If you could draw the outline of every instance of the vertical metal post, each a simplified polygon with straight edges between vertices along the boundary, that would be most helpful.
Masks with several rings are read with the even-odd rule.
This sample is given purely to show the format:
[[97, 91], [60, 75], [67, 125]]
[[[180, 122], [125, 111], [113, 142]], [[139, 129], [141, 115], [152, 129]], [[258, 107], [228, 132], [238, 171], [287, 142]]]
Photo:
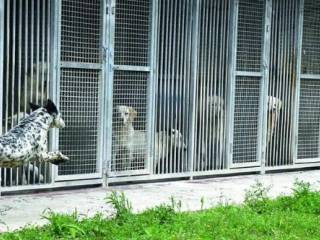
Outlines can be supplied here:
[[109, 174], [111, 170], [112, 152], [112, 126], [113, 104], [113, 73], [114, 75], [113, 66], [114, 43], [115, 29], [115, 16], [113, 13], [112, 9], [115, 9], [115, 0], [110, 0], [108, 4], [109, 11], [108, 12], [109, 16], [108, 17], [108, 27], [107, 25], [108, 31], [107, 30], [108, 47], [107, 56], [106, 77], [107, 84], [105, 84], [107, 89], [106, 90], [106, 115], [107, 119], [106, 130], [106, 147], [107, 171]]
[[[50, 81], [48, 82], [49, 92], [49, 96], [57, 105], [59, 110], [59, 93], [60, 71], [60, 46], [61, 12], [61, 0], [52, 0], [52, 8], [51, 21], [53, 24], [53, 30], [51, 33], [52, 44], [50, 49], [51, 55], [51, 62], [52, 70], [50, 74]], [[53, 129], [49, 134], [49, 149], [54, 150], [58, 149], [59, 140], [58, 129]], [[58, 167], [53, 165], [52, 164], [51, 178], [51, 182], [54, 182], [56, 177], [58, 173]]]
[[299, 11], [298, 23], [297, 42], [297, 51], [296, 78], [296, 83], [295, 96], [294, 111], [295, 111], [293, 115], [293, 136], [292, 140], [293, 152], [293, 164], [296, 162], [297, 158], [298, 139], [299, 113], [300, 90], [301, 72], [301, 64], [302, 52], [303, 30], [304, 8], [304, 0], [300, 0]]
[[229, 28], [230, 36], [228, 45], [230, 49], [229, 53], [229, 57], [228, 64], [229, 65], [228, 72], [227, 97], [227, 107], [226, 126], [228, 126], [228, 130], [226, 130], [226, 168], [230, 168], [232, 164], [233, 156], [233, 130], [234, 126], [233, 125], [234, 121], [235, 87], [236, 70], [237, 40], [238, 16], [239, 0], [235, 0], [230, 2], [230, 21]]
[[[4, 8], [4, 4], [5, 0], [0, 0], [0, 119], [1, 123], [3, 119], [3, 114], [2, 116], [3, 110], [3, 80], [4, 74], [3, 70], [4, 60], [4, 32], [5, 34], [4, 25], [4, 14], [5, 16]], [[0, 127], [0, 135], [2, 135], [2, 127]], [[0, 183], [1, 185], [1, 181]], [[1, 196], [1, 192], [0, 194]]]
[[[0, 0], [0, 122], [2, 122], [3, 118], [2, 111], [3, 113], [3, 77], [4, 75], [3, 68], [4, 62], [3, 64], [4, 58], [4, 15], [4, 1], [6, 0]], [[5, 181], [4, 177], [1, 174], [1, 170], [0, 173], [0, 179], [4, 180]], [[2, 127], [0, 127], [0, 135], [2, 135]], [[1, 180], [0, 181], [0, 197], [1, 195]]]
[[258, 148], [258, 160], [262, 159], [261, 160], [261, 174], [265, 174], [266, 149], [267, 127], [267, 115], [268, 93], [269, 78], [270, 64], [270, 51], [271, 29], [272, 5], [272, 0], [266, 0], [265, 11], [264, 37], [263, 47], [262, 64], [262, 78], [260, 90], [260, 114], [259, 118], [261, 121], [261, 131], [259, 131], [260, 135], [260, 139], [261, 143], [259, 145], [261, 149]]
[[[190, 113], [189, 111], [190, 116], [189, 129], [190, 129], [189, 134], [189, 143], [193, 143], [195, 138], [195, 129], [196, 113], [195, 109], [196, 109], [197, 84], [198, 74], [198, 54], [199, 46], [198, 42], [199, 24], [199, 12], [200, 0], [195, 0], [193, 3], [193, 13], [192, 18], [193, 30], [193, 34], [192, 39], [193, 45], [191, 61], [191, 90], [190, 99], [191, 97], [190, 106]], [[190, 174], [190, 179], [193, 180], [193, 172], [194, 144], [189, 144], [188, 153], [189, 168]]]
[[158, 1], [154, 0], [151, 0], [150, 3], [152, 6], [151, 16], [150, 16], [152, 24], [151, 25], [151, 31], [150, 35], [151, 43], [149, 56], [150, 66], [150, 71], [148, 89], [149, 87], [148, 96], [148, 113], [147, 122], [148, 126], [147, 129], [148, 135], [147, 139], [149, 139], [147, 147], [148, 151], [148, 157], [145, 161], [149, 161], [149, 171], [153, 174], [154, 164], [154, 157], [155, 131], [155, 120], [156, 122], [155, 113], [155, 104], [156, 100], [155, 98], [156, 94], [157, 72], [157, 55], [158, 50], [157, 46], [158, 38], [158, 28], [157, 30], [158, 22]]
[[107, 154], [106, 149], [108, 145], [107, 142], [108, 139], [106, 138], [107, 134], [106, 127], [108, 122], [107, 119], [107, 107], [106, 109], [107, 101], [107, 89], [106, 89], [108, 77], [107, 73], [108, 73], [108, 36], [109, 30], [108, 26], [109, 22], [108, 13], [107, 8], [108, 10], [108, 0], [102, 0], [102, 11], [101, 15], [103, 19], [101, 28], [102, 34], [102, 70], [101, 74], [102, 88], [103, 90], [101, 94], [100, 102], [102, 111], [101, 120], [101, 130], [102, 134], [101, 138], [101, 143], [102, 149], [100, 150], [101, 154], [101, 167], [103, 183], [103, 187], [107, 187], [108, 185], [107, 173], [108, 169], [107, 162]]

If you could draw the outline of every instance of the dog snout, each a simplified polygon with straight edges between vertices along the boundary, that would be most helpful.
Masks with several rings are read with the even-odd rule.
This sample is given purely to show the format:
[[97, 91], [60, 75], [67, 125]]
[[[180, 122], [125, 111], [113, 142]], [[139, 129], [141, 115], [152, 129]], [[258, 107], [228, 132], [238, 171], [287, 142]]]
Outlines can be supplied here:
[[65, 123], [63, 119], [59, 117], [60, 118], [56, 119], [56, 124], [58, 127], [59, 128], [64, 128], [65, 127]]

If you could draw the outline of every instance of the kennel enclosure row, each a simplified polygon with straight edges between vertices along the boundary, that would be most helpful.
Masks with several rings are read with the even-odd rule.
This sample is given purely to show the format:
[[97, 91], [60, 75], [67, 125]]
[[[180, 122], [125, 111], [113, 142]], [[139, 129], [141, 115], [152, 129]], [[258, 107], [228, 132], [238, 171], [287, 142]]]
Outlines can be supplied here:
[[0, 59], [0, 118], [2, 123], [1, 134], [5, 133], [30, 111], [27, 102], [43, 103], [49, 96], [56, 102], [66, 123], [66, 129], [51, 131], [49, 147], [53, 150], [58, 149], [70, 157], [71, 161], [58, 167], [34, 162], [15, 169], [0, 169], [2, 193], [13, 191], [118, 182], [204, 176], [250, 172], [261, 172], [320, 166], [320, 25], [320, 1], [304, 0], [176, 0], [172, 1], [126, 0], [0, 0]]

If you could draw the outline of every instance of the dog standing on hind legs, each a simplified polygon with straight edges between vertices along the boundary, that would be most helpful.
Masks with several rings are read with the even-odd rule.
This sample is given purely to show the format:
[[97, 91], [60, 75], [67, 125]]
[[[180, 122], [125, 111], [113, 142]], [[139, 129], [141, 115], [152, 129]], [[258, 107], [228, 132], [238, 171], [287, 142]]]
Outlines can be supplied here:
[[49, 162], [56, 165], [68, 161], [69, 158], [58, 151], [52, 152], [48, 152], [47, 148], [48, 136], [48, 132], [50, 128], [63, 128], [65, 124], [59, 113], [59, 112], [54, 103], [49, 99], [44, 107], [30, 103], [32, 111], [30, 115], [21, 120], [18, 124], [0, 138], [0, 167], [13, 168], [21, 166], [32, 159], [35, 159], [40, 162]]

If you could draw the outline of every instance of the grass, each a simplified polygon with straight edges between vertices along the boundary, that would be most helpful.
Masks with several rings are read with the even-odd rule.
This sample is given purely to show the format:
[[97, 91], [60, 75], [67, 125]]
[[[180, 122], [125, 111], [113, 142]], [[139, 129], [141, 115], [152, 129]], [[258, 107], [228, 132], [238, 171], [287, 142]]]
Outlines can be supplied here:
[[311, 190], [309, 183], [297, 182], [294, 187], [293, 196], [281, 196], [272, 200], [268, 196], [268, 189], [259, 183], [247, 192], [245, 203], [239, 206], [231, 205], [221, 205], [211, 209], [194, 212], [180, 212], [181, 203], [172, 199], [170, 204], [162, 205], [139, 214], [133, 214], [131, 204], [123, 194], [114, 193], [106, 200], [114, 206], [115, 212], [114, 218], [108, 220], [101, 215], [80, 220], [78, 214], [66, 215], [51, 213], [46, 217], [50, 223], [43, 227], [31, 227], [14, 232], [0, 235], [0, 239], [100, 239], [157, 239], [161, 240], [174, 239], [249, 239], [320, 239], [320, 192]]

